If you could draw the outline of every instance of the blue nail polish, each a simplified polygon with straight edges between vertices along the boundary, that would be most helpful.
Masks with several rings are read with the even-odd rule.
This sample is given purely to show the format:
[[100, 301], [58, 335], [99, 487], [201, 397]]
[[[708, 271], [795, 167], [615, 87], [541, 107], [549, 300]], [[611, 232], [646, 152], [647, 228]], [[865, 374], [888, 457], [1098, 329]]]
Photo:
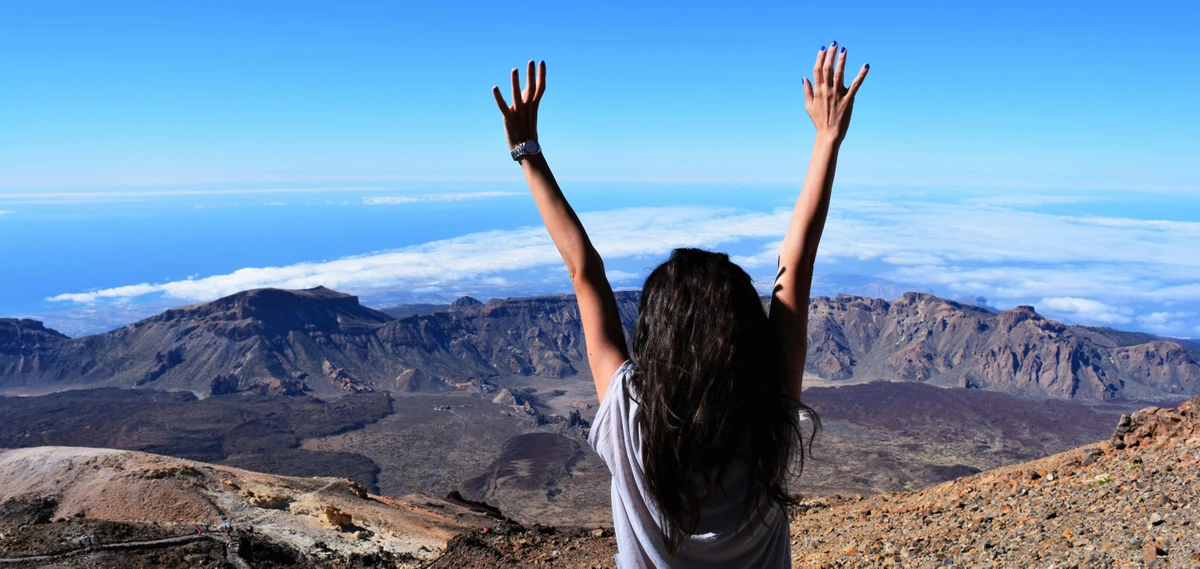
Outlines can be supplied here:
[[823, 45], [820, 49], [820, 51], [825, 51], [826, 49], [825, 45], [824, 47]]
[[865, 64], [864, 65], [864, 69], [868, 69], [868, 71], [870, 67], [869, 63]]
[[845, 53], [846, 50], [843, 46], [840, 50], [840, 53]]

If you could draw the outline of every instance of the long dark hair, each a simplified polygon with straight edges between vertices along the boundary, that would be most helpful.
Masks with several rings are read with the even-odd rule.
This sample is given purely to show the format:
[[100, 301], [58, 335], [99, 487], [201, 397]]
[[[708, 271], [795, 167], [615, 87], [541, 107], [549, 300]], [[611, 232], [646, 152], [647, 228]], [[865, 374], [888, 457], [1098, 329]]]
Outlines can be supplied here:
[[748, 274], [724, 254], [694, 249], [678, 249], [646, 278], [633, 337], [633, 358], [637, 367], [629, 381], [639, 405], [636, 420], [641, 430], [643, 467], [647, 489], [659, 511], [663, 539], [672, 554], [679, 552], [686, 537], [697, 529], [701, 507], [736, 458], [743, 458], [749, 471], [746, 512], [759, 512], [765, 500], [784, 506], [795, 502], [786, 486], [793, 461], [802, 470], [805, 451], [799, 413], [806, 413], [813, 423], [813, 435], [820, 427], [814, 411], [789, 397], [786, 385], [786, 355], [781, 341]]

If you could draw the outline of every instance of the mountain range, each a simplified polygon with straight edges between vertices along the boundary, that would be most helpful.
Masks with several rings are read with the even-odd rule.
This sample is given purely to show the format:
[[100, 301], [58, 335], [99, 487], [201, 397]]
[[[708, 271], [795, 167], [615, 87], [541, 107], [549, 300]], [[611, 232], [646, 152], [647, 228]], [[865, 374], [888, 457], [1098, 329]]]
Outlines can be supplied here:
[[[474, 389], [507, 377], [565, 378], [588, 373], [579, 314], [572, 296], [495, 299], [486, 304], [465, 296], [451, 305], [375, 310], [361, 305], [356, 297], [319, 287], [305, 290], [256, 289], [207, 303], [181, 307], [103, 334], [70, 338], [29, 319], [0, 319], [0, 390], [10, 393], [41, 393], [81, 387], [131, 387], [190, 391], [202, 396], [249, 391], [276, 394], [330, 397], [373, 391], [434, 392]], [[1178, 400], [1200, 392], [1200, 347], [1194, 342], [1061, 323], [1045, 318], [1026, 305], [999, 313], [917, 292], [893, 301], [846, 295], [811, 299], [807, 372], [836, 384], [881, 379], [990, 390], [1034, 398]], [[637, 316], [639, 293], [621, 291], [617, 296], [623, 322], [629, 329]]]
[[[374, 310], [349, 295], [320, 288], [297, 291], [260, 289], [178, 309], [102, 334], [70, 338], [31, 320], [0, 319], [0, 396], [0, 406], [0, 447], [26, 450], [0, 452], [0, 510], [0, 534], [21, 537], [0, 542], [0, 557], [21, 557], [31, 567], [48, 551], [65, 567], [86, 566], [117, 551], [64, 548], [64, 541], [95, 533], [128, 559], [196, 566], [277, 567], [265, 559], [296, 559], [294, 566], [424, 566], [449, 547], [434, 566], [459, 566], [478, 555], [519, 566], [588, 552], [584, 565], [612, 559], [609, 523], [608, 472], [584, 441], [597, 406], [577, 310], [572, 296], [500, 299], [484, 303], [465, 297], [449, 305], [410, 305]], [[1144, 398], [1176, 403], [1197, 392], [1199, 351], [1195, 342], [1053, 322], [1025, 306], [1001, 312], [910, 292], [894, 302], [848, 295], [812, 299], [805, 401], [817, 410], [825, 426], [795, 490], [822, 497], [798, 513], [833, 527], [860, 514], [833, 496], [863, 494], [875, 509], [881, 493], [921, 489], [1099, 441]], [[238, 540], [184, 535], [190, 528], [168, 503], [143, 487], [142, 479], [186, 489], [177, 503], [218, 503], [206, 516], [242, 520]], [[431, 525], [471, 521], [418, 547], [380, 504], [415, 511]], [[904, 547], [921, 562], [972, 555], [925, 537]], [[86, 492], [111, 493], [127, 503], [146, 503], [147, 517], [112, 516]], [[617, 294], [623, 324], [632, 327], [638, 310], [638, 292]], [[1134, 446], [1145, 429], [1135, 417], [1121, 420], [1122, 446]], [[354, 516], [350, 532], [323, 512], [326, 505]], [[333, 504], [325, 489], [377, 495]], [[584, 525], [588, 529], [513, 528], [503, 518], [526, 524]], [[835, 556], [839, 553], [794, 536], [793, 547]], [[174, 456], [169, 460], [154, 456], [53, 446], [112, 448]], [[236, 468], [271, 473], [246, 495], [249, 474]], [[29, 479], [30, 464], [45, 465], [43, 481]], [[857, 548], [885, 560], [887, 547]], [[76, 480], [77, 491], [43, 482]], [[1093, 471], [1075, 485], [1096, 484]], [[505, 531], [480, 535], [480, 526]], [[884, 538], [859, 530], [863, 540]], [[1020, 484], [1007, 489], [1034, 492]]]

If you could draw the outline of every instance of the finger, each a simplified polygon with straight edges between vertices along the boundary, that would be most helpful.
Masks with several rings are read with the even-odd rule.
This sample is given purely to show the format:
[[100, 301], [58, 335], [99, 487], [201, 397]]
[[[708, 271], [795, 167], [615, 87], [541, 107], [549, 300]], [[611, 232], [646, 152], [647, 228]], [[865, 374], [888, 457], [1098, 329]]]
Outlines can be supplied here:
[[517, 68], [513, 68], [511, 75], [512, 91], [512, 96], [514, 100], [514, 106], [517, 110], [523, 107], [522, 95], [521, 94], [519, 72]]
[[852, 82], [847, 93], [847, 98], [853, 98], [863, 82], [870, 69], [869, 64], [865, 64]]
[[546, 85], [545, 86], [546, 78], [546, 65], [544, 61], [540, 61], [538, 69], [537, 90], [535, 96], [535, 100], [540, 101], [545, 91]]
[[841, 47], [838, 54], [838, 59], [834, 75], [833, 82], [834, 86], [840, 89], [844, 88], [844, 72], [846, 63], [847, 55], [845, 47]]
[[813, 69], [813, 82], [817, 84], [824, 84], [822, 73], [823, 73], [823, 66], [826, 53], [826, 48], [822, 46], [817, 54]]
[[836, 55], [837, 42], [833, 41], [830, 45], [825, 55], [823, 65], [823, 79], [826, 85], [833, 85], [833, 66]]
[[536, 88], [535, 81], [535, 62], [531, 59], [527, 65], [525, 89], [523, 93], [525, 102], [532, 104]]
[[807, 78], [802, 78], [804, 97], [806, 106], [812, 103], [814, 96], [813, 87], [812, 83], [807, 80]]
[[495, 98], [497, 104], [505, 118], [507, 118], [509, 114], [510, 110], [508, 105], [505, 101], [501, 92], [498, 86], [494, 86], [492, 92]]

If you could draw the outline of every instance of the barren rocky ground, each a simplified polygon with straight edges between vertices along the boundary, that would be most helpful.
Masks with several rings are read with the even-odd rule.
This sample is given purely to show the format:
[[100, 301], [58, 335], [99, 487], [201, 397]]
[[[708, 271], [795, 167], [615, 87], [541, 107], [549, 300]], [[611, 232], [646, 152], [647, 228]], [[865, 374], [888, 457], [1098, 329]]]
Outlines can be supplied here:
[[[837, 496], [808, 499], [794, 509], [791, 525], [793, 561], [795, 567], [912, 567], [916, 568], [1039, 567], [1077, 568], [1200, 567], [1200, 397], [1173, 409], [1147, 408], [1122, 421], [1112, 440], [1064, 452], [1044, 459], [988, 471], [915, 492], [898, 492], [870, 496]], [[616, 541], [606, 533], [575, 530], [564, 532], [470, 533], [455, 539], [434, 567], [611, 567]]]
[[[232, 549], [240, 560], [255, 561], [254, 566], [332, 567], [372, 559], [390, 566], [417, 567], [437, 557], [451, 538], [469, 529], [493, 526], [502, 522], [492, 514], [469, 504], [415, 495], [391, 498], [370, 495], [363, 486], [347, 479], [283, 477], [131, 451], [62, 447], [42, 447], [0, 451], [0, 561], [49, 554], [54, 562], [75, 563], [84, 558], [131, 555], [150, 549], [200, 548], [194, 554], [207, 556], [218, 548], [225, 553]], [[132, 542], [190, 537], [197, 526], [208, 528], [191, 541], [175, 541], [109, 554], [103, 548]], [[221, 532], [223, 522], [231, 525], [229, 533]], [[32, 560], [33, 566], [43, 566], [47, 560]], [[57, 559], [67, 552], [84, 554]]]
[[1180, 406], [1178, 410], [1153, 408], [1139, 412], [1121, 426], [1112, 440], [1036, 461], [993, 470], [918, 492], [886, 494], [866, 499], [811, 500], [799, 510], [792, 523], [794, 563], [802, 567], [902, 566], [907, 567], [1013, 567], [1018, 566], [1091, 567], [1200, 567], [1200, 401], [1199, 397]]
[[[17, 567], [139, 567], [162, 566], [225, 567], [611, 567], [616, 545], [609, 528], [521, 527], [469, 504], [414, 495], [396, 499], [372, 496], [348, 480], [287, 478], [127, 451], [49, 447], [0, 452], [0, 558], [79, 552], [49, 560], [5, 563]], [[914, 492], [812, 497], [794, 509], [791, 525], [794, 565], [802, 567], [1200, 567], [1200, 397], [1173, 408], [1149, 408], [1121, 418], [1112, 439], [1034, 461], [987, 471]], [[236, 538], [188, 537], [195, 522], [232, 520]], [[100, 544], [134, 544], [130, 550], [87, 549], [78, 539], [95, 534]]]

